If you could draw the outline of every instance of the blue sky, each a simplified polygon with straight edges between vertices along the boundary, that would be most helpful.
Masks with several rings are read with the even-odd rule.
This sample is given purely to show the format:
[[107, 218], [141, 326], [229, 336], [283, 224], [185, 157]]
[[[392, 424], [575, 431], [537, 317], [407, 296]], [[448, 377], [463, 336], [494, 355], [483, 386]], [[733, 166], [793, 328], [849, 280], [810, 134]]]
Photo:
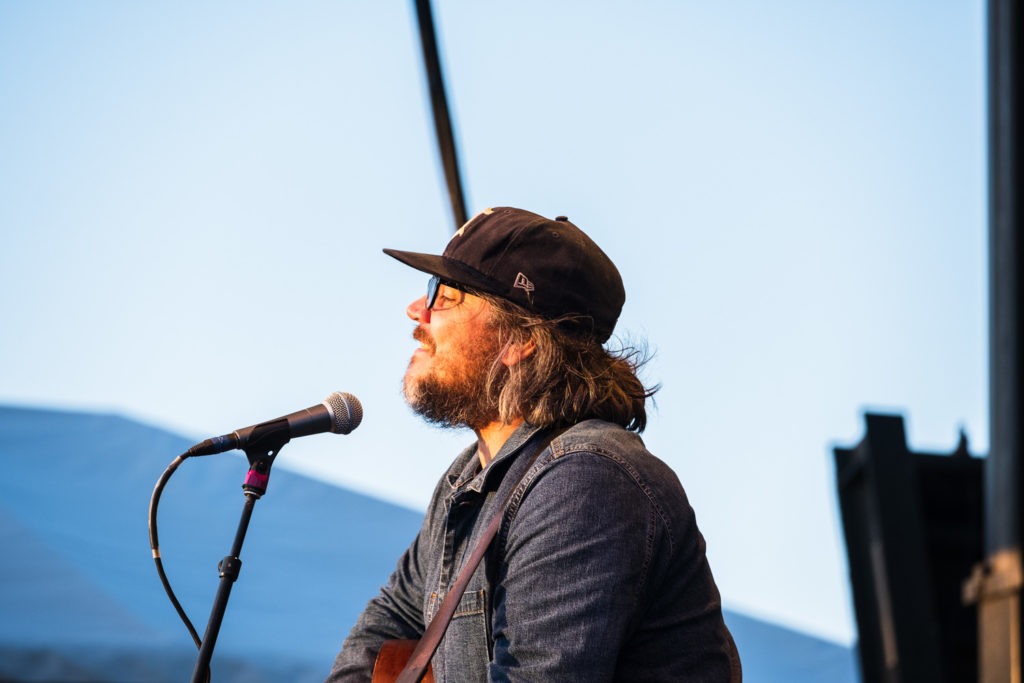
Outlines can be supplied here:
[[[680, 476], [694, 505], [726, 605], [846, 643], [854, 634], [830, 449], [860, 439], [865, 409], [901, 412], [917, 449], [952, 450], [962, 425], [976, 453], [987, 450], [986, 245], [983, 4], [976, 2], [807, 2], [434, 3], [471, 214], [487, 206], [510, 205], [572, 218], [612, 256], [624, 276], [628, 300], [617, 332], [624, 339], [645, 339], [656, 353], [646, 377], [663, 385], [645, 440]], [[350, 437], [316, 436], [288, 445], [280, 464], [417, 508], [424, 506], [435, 479], [469, 436], [421, 425], [400, 401], [400, 378], [415, 344], [403, 309], [424, 290], [425, 278], [380, 254], [382, 246], [437, 252], [452, 229], [434, 141], [411, 3], [223, 3], [9, 2], [0, 4], [0, 308], [0, 401], [118, 411], [201, 438], [305, 407], [340, 389], [361, 398], [367, 418]]]

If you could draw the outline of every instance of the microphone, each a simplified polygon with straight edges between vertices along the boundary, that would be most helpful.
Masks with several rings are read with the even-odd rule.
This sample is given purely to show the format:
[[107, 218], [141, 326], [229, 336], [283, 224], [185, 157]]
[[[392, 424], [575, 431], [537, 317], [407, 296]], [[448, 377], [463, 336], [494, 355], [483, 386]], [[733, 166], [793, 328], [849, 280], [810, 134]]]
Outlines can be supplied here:
[[275, 422], [286, 421], [291, 439], [329, 431], [333, 433], [347, 434], [359, 426], [362, 418], [362, 408], [358, 399], [349, 393], [335, 392], [319, 404], [279, 418], [236, 430], [229, 434], [211, 438], [193, 446], [187, 453], [189, 457], [215, 454], [234, 449], [244, 449], [254, 432], [261, 427]]

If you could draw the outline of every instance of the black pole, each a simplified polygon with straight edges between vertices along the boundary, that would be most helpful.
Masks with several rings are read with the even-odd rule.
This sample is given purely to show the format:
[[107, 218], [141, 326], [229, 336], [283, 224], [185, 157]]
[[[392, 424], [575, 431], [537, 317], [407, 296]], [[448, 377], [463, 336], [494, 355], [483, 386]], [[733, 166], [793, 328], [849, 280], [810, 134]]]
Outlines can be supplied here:
[[230, 554], [221, 560], [218, 566], [220, 573], [220, 582], [204, 636], [200, 648], [191, 683], [204, 683], [209, 680], [209, 666], [233, 584], [238, 577], [241, 565], [240, 555], [242, 546], [255, 503], [259, 496], [250, 492], [245, 492], [246, 500]]
[[1016, 201], [1020, 152], [1018, 125], [1020, 88], [1017, 64], [1021, 14], [1014, 0], [990, 0], [988, 4], [989, 166], [990, 359], [990, 452], [986, 465], [986, 560], [975, 581], [979, 603], [979, 682], [984, 683], [1022, 682], [1021, 645], [1021, 529], [1022, 445], [1022, 373], [1024, 369], [1022, 267], [1021, 215]]
[[246, 500], [230, 553], [222, 559], [218, 566], [220, 582], [194, 670], [191, 683], [206, 683], [209, 679], [209, 666], [233, 583], [238, 577], [241, 566], [240, 553], [256, 500], [265, 494], [273, 461], [280, 450], [292, 438], [288, 418], [284, 417], [257, 425], [252, 431], [245, 451], [250, 467], [242, 487]]
[[455, 142], [438, 53], [435, 29], [429, 0], [416, 0], [415, 4], [421, 41], [425, 69], [431, 101], [436, 134], [456, 229], [467, 221], [467, 216]]
[[987, 551], [994, 552], [1007, 548], [1019, 548], [1020, 541], [1018, 492], [1020, 483], [1019, 458], [1021, 447], [1021, 269], [1020, 218], [1016, 200], [1017, 167], [1019, 158], [1016, 124], [1017, 97], [1014, 60], [1016, 49], [1018, 13], [1013, 0], [993, 0], [989, 7], [989, 122], [990, 298], [991, 332], [990, 339], [991, 463], [988, 480], [989, 491], [987, 537]]

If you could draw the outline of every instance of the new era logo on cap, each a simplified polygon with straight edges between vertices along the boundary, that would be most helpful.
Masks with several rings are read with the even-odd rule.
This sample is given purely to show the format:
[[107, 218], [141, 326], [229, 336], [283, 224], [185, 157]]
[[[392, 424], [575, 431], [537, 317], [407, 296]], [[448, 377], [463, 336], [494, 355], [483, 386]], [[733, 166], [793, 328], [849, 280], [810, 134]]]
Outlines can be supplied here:
[[534, 284], [521, 272], [519, 272], [516, 277], [514, 288], [520, 288], [527, 292], [533, 292], [535, 288]]

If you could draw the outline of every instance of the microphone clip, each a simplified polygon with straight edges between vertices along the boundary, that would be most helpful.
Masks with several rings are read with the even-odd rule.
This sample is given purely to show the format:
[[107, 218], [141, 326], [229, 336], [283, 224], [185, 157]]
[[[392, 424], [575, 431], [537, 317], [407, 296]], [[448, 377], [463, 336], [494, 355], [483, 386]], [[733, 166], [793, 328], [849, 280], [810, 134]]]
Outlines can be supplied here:
[[291, 430], [287, 419], [282, 418], [264, 423], [255, 427], [244, 448], [250, 467], [242, 488], [245, 493], [252, 494], [257, 498], [265, 494], [272, 464], [279, 452], [291, 439]]

